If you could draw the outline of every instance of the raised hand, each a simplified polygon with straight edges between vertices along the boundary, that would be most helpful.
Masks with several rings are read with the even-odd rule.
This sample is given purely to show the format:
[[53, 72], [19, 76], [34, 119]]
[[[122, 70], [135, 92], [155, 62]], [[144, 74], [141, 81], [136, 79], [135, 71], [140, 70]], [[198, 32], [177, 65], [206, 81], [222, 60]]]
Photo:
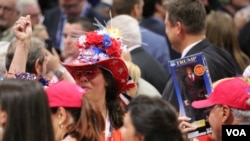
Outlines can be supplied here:
[[20, 17], [16, 22], [13, 28], [13, 31], [15, 35], [16, 39], [13, 41], [16, 47], [15, 51], [10, 67], [8, 71], [8, 77], [12, 77], [17, 73], [22, 73], [26, 72], [26, 63], [28, 58], [28, 54], [30, 46], [32, 34], [32, 30], [30, 17], [29, 15], [25, 17]]
[[25, 16], [27, 17], [20, 17], [16, 22], [13, 28], [13, 30], [15, 34], [17, 40], [23, 41], [27, 39], [30, 39], [32, 35], [32, 27], [30, 17], [30, 15]]
[[189, 139], [187, 137], [188, 132], [193, 131], [197, 128], [195, 127], [190, 123], [188, 122], [192, 119], [188, 117], [178, 117], [179, 127], [180, 131], [181, 130], [183, 137], [185, 141], [189, 141]]

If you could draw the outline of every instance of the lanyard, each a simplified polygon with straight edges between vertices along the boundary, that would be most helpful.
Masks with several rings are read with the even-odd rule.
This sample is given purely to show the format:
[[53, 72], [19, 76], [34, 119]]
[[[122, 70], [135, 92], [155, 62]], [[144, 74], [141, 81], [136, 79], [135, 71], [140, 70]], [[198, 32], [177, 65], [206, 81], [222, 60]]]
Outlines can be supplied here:
[[107, 115], [105, 121], [105, 141], [111, 141], [112, 135], [112, 128], [109, 117], [108, 113], [107, 111]]

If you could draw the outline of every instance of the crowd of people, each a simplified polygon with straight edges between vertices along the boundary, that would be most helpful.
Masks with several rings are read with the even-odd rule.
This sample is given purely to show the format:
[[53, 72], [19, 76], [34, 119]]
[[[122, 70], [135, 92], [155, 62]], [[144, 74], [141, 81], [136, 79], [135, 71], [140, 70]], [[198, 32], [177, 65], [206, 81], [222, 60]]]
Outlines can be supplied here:
[[[69, 0], [48, 1], [26, 0], [0, 0], [0, 119], [0, 141], [15, 141], [19, 140], [34, 141], [161, 141], [169, 140], [174, 141], [222, 141], [222, 125], [250, 125], [250, 55], [249, 51], [250, 43], [249, 25], [250, 21], [250, 0]], [[208, 122], [211, 130], [204, 135], [190, 137], [189, 133], [199, 128], [193, 122], [192, 116], [188, 117], [181, 115], [175, 87], [173, 81], [174, 77], [169, 70], [169, 61], [193, 55], [200, 52], [204, 54], [212, 83], [212, 92], [208, 94], [201, 100], [195, 100], [188, 104], [195, 109], [206, 109]], [[190, 78], [196, 77], [194, 73]]]

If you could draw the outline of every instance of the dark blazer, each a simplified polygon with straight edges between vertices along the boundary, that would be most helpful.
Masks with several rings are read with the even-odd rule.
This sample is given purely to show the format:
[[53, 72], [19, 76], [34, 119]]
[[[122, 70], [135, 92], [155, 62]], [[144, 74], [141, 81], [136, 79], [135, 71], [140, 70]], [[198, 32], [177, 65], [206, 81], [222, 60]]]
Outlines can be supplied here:
[[169, 47], [164, 37], [164, 36], [159, 35], [141, 26], [140, 27], [141, 34], [142, 40], [143, 41], [141, 42], [146, 43], [142, 45], [143, 49], [148, 53], [156, 60], [162, 65], [165, 70], [166, 73], [169, 73], [168, 64], [168, 62], [170, 59]]
[[163, 36], [165, 36], [166, 35], [165, 30], [165, 26], [164, 21], [160, 20], [162, 19], [157, 19], [156, 17], [152, 16], [147, 18], [142, 19], [142, 22], [141, 20], [140, 25], [147, 28], [152, 31], [154, 31], [154, 32]]
[[[56, 43], [56, 36], [59, 24], [60, 19], [62, 15], [61, 15], [62, 13], [59, 6], [54, 8], [53, 8], [49, 10], [44, 13], [44, 19], [45, 17], [43, 24], [46, 26], [47, 30], [48, 33], [51, 39], [54, 43], [54, 45], [58, 50], [59, 48], [59, 47]], [[106, 24], [103, 24], [109, 20], [105, 17], [101, 15], [94, 11], [90, 8], [86, 16], [86, 17], [90, 18], [93, 22], [94, 24], [94, 18], [98, 19], [104, 26]]]
[[[230, 77], [235, 76], [239, 74], [239, 70], [234, 60], [231, 55], [227, 52], [217, 47], [212, 44], [206, 39], [205, 39], [196, 45], [188, 52], [186, 56], [188, 56], [196, 53], [203, 52], [205, 56], [207, 63], [212, 82], [226, 77]], [[171, 73], [168, 78], [166, 86], [163, 93], [162, 94], [162, 98], [168, 101], [172, 104], [179, 110], [179, 106], [177, 101], [176, 92], [174, 87], [172, 78]]]
[[176, 59], [181, 57], [180, 53], [178, 53], [171, 48], [171, 44], [166, 34], [166, 29], [164, 21], [161, 21], [161, 19], [157, 19], [156, 17], [152, 16], [147, 18], [146, 18], [141, 21], [140, 24], [142, 26], [164, 37], [165, 37], [165, 39], [168, 45], [169, 52], [171, 57], [169, 58], [174, 59]]
[[161, 93], [162, 93], [166, 84], [166, 82], [168, 74], [166, 74], [162, 66], [151, 56], [141, 47], [135, 49], [130, 52], [131, 53], [132, 61], [137, 65], [140, 67], [142, 75], [141, 77], [150, 83]]
[[250, 20], [240, 31], [238, 38], [238, 39], [240, 46], [241, 50], [245, 53], [246, 53], [247, 56], [250, 57]]

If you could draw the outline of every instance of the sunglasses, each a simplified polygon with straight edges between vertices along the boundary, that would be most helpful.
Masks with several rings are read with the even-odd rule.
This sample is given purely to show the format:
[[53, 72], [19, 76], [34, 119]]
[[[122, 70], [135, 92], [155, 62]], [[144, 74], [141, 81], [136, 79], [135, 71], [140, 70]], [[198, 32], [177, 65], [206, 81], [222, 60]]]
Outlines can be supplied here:
[[73, 77], [77, 79], [80, 79], [81, 77], [85, 77], [89, 80], [93, 79], [99, 74], [102, 72], [100, 68], [96, 67], [89, 67], [91, 68], [86, 68], [79, 70], [77, 70], [73, 71]]

